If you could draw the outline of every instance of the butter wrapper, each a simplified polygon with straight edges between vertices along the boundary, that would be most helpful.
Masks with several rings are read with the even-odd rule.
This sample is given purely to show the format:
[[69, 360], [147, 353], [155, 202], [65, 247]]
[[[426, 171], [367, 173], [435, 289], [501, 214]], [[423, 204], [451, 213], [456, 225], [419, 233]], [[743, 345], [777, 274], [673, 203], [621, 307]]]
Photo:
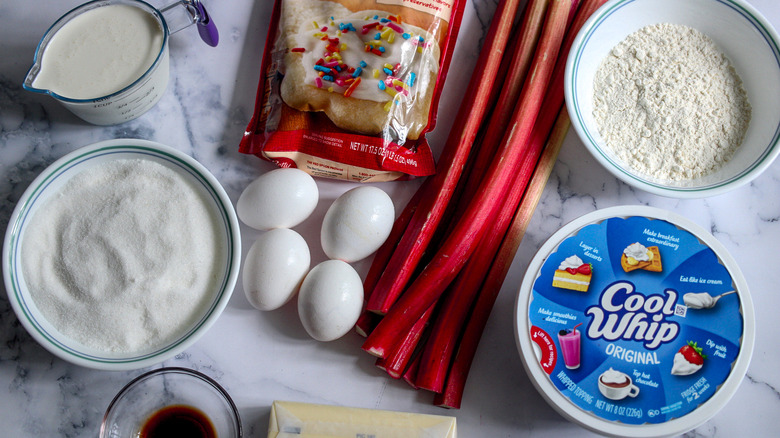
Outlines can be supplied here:
[[333, 406], [295, 402], [275, 401], [272, 406], [269, 424], [268, 438], [445, 438], [457, 438], [456, 421], [454, 417], [370, 409]]

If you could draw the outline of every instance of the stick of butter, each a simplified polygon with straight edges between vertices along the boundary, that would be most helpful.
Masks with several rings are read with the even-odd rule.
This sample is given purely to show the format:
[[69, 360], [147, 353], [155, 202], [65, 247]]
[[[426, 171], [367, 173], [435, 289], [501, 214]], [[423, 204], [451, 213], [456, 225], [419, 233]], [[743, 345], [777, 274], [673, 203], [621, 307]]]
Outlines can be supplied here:
[[295, 402], [275, 401], [272, 406], [269, 424], [268, 438], [457, 438], [455, 417], [389, 411], [381, 410], [332, 406]]

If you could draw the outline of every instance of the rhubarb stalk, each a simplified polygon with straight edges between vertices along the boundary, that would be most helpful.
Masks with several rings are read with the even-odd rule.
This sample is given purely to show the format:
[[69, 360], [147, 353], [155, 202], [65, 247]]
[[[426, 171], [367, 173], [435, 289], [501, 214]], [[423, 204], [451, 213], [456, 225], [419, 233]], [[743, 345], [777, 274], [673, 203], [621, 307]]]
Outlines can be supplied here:
[[[435, 392], [441, 392], [462, 330], [476, 296], [490, 266], [485, 260], [492, 260], [511, 221], [515, 211], [520, 203], [537, 161], [563, 100], [563, 96], [548, 92], [547, 96], [554, 95], [552, 101], [547, 98], [535, 125], [525, 158], [517, 174], [498, 216], [492, 220], [491, 232], [483, 237], [474, 253], [469, 259], [444, 299], [440, 315], [435, 321], [421, 358], [416, 386]], [[531, 28], [533, 19], [540, 21], [545, 9], [536, 3], [543, 3], [545, 7], [548, 2], [536, 0], [530, 4], [525, 17], [524, 29]], [[504, 110], [500, 109], [492, 115], [486, 138], [490, 136], [490, 131], [502, 127], [495, 116]], [[493, 159], [488, 147], [482, 147], [476, 161], [488, 157]], [[559, 69], [556, 69], [551, 80], [551, 88], [557, 86]], [[567, 22], [573, 22], [577, 1], [572, 6]], [[502, 94], [501, 102], [514, 102], [514, 98], [504, 99]], [[489, 161], [483, 161], [483, 165], [476, 165], [477, 169], [485, 167]], [[540, 15], [534, 15], [534, 11], [539, 9], [543, 10]], [[526, 34], [526, 38], [533, 38], [533, 35]], [[514, 59], [522, 57], [515, 54]], [[511, 97], [511, 92], [507, 91], [507, 95]]]
[[519, 0], [505, 0], [499, 4], [476, 68], [437, 166], [437, 173], [423, 184], [427, 191], [397, 247], [375, 289], [370, 295], [367, 305], [368, 310], [382, 314], [386, 313], [402, 292], [411, 277], [444, 213], [457, 184], [477, 133], [488, 110], [489, 99], [519, 4]]
[[397, 379], [401, 378], [415, 352], [420, 340], [428, 326], [429, 321], [434, 312], [435, 305], [430, 307], [399, 342], [395, 347], [392, 352], [385, 357], [377, 359], [377, 366], [385, 370], [392, 378]]
[[363, 311], [355, 325], [356, 332], [362, 336], [366, 337], [381, 318], [381, 316], [367, 310], [367, 301], [373, 291], [387, 264], [398, 244], [418, 206], [420, 199], [425, 191], [417, 190], [395, 221], [388, 237], [383, 244], [376, 252], [373, 260], [365, 279], [363, 283], [363, 288], [366, 295]]
[[416, 379], [420, 361], [420, 355], [415, 355], [412, 359], [402, 377], [405, 382], [415, 389], [419, 389], [416, 384]]
[[563, 105], [563, 96], [559, 99], [549, 98], [550, 95], [557, 95], [550, 90], [547, 95], [545, 107], [541, 110], [528, 144], [528, 150], [515, 176], [502, 208], [491, 222], [491, 232], [484, 235], [473, 255], [470, 257], [443, 303], [441, 315], [435, 322], [421, 360], [417, 383], [418, 387], [441, 393], [450, 366], [450, 362], [465, 321], [472, 307], [472, 303], [478, 294], [483, 293], [481, 287], [490, 267], [490, 263], [484, 262], [493, 259], [512, 220], [523, 199], [526, 189], [533, 190], [535, 169], [543, 152], [549, 134]]
[[[543, 145], [543, 140], [537, 148], [532, 141], [528, 143], [535, 149], [529, 150], [501, 209], [491, 222], [491, 232], [484, 235], [443, 301], [441, 315], [435, 321], [431, 332], [431, 336], [427, 342], [421, 359], [416, 383], [418, 387], [435, 392], [441, 392], [444, 385], [452, 358], [459, 340], [462, 328], [471, 310], [473, 302], [477, 297], [490, 265], [487, 261], [492, 260], [512, 219], [515, 211], [522, 198]], [[545, 137], [549, 130], [545, 130]]]
[[[451, 366], [444, 391], [435, 397], [434, 404], [444, 407], [459, 408], [467, 375], [474, 357], [478, 343], [498, 293], [504, 280], [552, 169], [569, 126], [568, 114], [563, 107], [559, 114], [527, 190], [492, 264], [460, 343], [456, 356]], [[583, 0], [568, 31], [545, 101], [549, 107], [558, 108], [563, 106], [563, 79], [566, 59], [574, 39], [585, 22], [607, 0]], [[535, 142], [545, 141], [540, 137], [546, 128], [535, 126], [535, 137], [530, 141]], [[549, 116], [540, 116], [540, 122], [549, 119]]]
[[516, 48], [511, 57], [510, 68], [495, 109], [491, 115], [486, 129], [480, 139], [481, 146], [473, 161], [474, 172], [469, 175], [469, 182], [462, 197], [463, 208], [468, 205], [491, 162], [495, 158], [495, 154], [511, 118], [532, 60], [535, 48], [540, 37], [545, 16], [550, 0], [531, 0], [525, 10]]
[[557, 158], [558, 153], [569, 127], [569, 118], [565, 108], [562, 108], [536, 170], [520, 205], [498, 251], [480, 291], [459, 343], [457, 352], [449, 369], [445, 389], [434, 397], [434, 404], [437, 406], [456, 409], [460, 407], [467, 377], [480, 340], [493, 306], [522, 239]]
[[[442, 310], [433, 324], [430, 337], [426, 343], [420, 362], [418, 379], [415, 383], [418, 387], [440, 393], [444, 384], [448, 367], [472, 303], [489, 266], [483, 261], [492, 259], [505, 229], [511, 219], [511, 213], [508, 218], [495, 222], [491, 234], [485, 237], [467, 263], [443, 299]], [[518, 41], [511, 56], [506, 59], [511, 59], [508, 76], [495, 109], [491, 115], [487, 130], [481, 140], [481, 146], [474, 161], [474, 169], [469, 175], [461, 201], [464, 206], [468, 205], [494, 156], [502, 135], [512, 114], [534, 54], [534, 50], [541, 34], [545, 14], [550, 0], [531, 0], [524, 14]], [[514, 195], [518, 203], [523, 191], [516, 186], [512, 187], [513, 192], [520, 192]], [[504, 205], [514, 205], [515, 202], [508, 199]]]
[[524, 156], [524, 147], [529, 138], [544, 97], [562, 41], [572, 0], [553, 0], [546, 17], [544, 29], [537, 48], [531, 70], [522, 91], [519, 104], [514, 114], [511, 128], [504, 139], [497, 158], [492, 164], [473, 201], [435, 256], [367, 338], [362, 348], [372, 354], [382, 358], [391, 346], [396, 332], [408, 330], [437, 299], [458, 273], [474, 250], [487, 227], [489, 220], [497, 210], [518, 165]]

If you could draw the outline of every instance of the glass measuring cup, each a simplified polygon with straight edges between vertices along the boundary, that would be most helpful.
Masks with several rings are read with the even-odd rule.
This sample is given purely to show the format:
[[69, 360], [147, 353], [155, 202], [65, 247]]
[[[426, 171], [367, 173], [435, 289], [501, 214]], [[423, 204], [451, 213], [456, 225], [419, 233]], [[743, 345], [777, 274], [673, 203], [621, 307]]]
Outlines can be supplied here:
[[[58, 19], [47, 31], [37, 46], [33, 63], [23, 83], [23, 89], [49, 95], [83, 120], [98, 125], [112, 125], [135, 119], [153, 107], [161, 98], [169, 80], [169, 55], [168, 36], [196, 23], [201, 40], [212, 46], [216, 46], [218, 42], [218, 31], [200, 0], [180, 0], [165, 7], [158, 9], [141, 0], [94, 0], [73, 9]], [[67, 84], [60, 85], [48, 80], [46, 75], [59, 77], [56, 70], [59, 60], [49, 60], [47, 55], [58, 56], [55, 52], [47, 52], [58, 33], [67, 25], [71, 24], [60, 36], [65, 39], [74, 34], [73, 40], [64, 40], [72, 47], [79, 38], [86, 38], [89, 43], [90, 30], [85, 30], [96, 12], [106, 12], [97, 8], [120, 5], [132, 8], [121, 11], [132, 11], [145, 19], [156, 23], [157, 29], [152, 26], [151, 44], [147, 54], [150, 64], [146, 69], [127, 80], [105, 85], [109, 90], [98, 96], [74, 93], [67, 89]], [[88, 87], [87, 79], [77, 77], [75, 82], [84, 81], [81, 85]], [[95, 63], [100, 69], [105, 67], [98, 58]], [[113, 76], [106, 74], [109, 82]], [[117, 50], [124, 50], [120, 45]]]

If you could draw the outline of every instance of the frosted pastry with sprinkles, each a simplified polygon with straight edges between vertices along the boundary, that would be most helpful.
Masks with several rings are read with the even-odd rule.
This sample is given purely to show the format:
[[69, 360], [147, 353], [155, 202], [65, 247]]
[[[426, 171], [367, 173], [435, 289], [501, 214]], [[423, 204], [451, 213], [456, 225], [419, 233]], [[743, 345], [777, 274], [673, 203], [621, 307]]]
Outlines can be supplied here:
[[467, 0], [439, 0], [435, 2], [403, 0], [275, 0], [263, 55], [254, 111], [241, 140], [239, 151], [274, 163], [280, 167], [295, 167], [317, 177], [363, 182], [396, 181], [432, 175], [437, 170], [434, 156], [426, 135], [435, 128], [437, 112]]
[[371, 10], [352, 12], [340, 5], [330, 2], [322, 2], [322, 7], [304, 10], [298, 8], [303, 2], [287, 2], [281, 18], [287, 31], [284, 79], [281, 85], [281, 97], [287, 105], [301, 111], [323, 111], [335, 125], [343, 129], [368, 134], [384, 133], [393, 141], [399, 143], [419, 137], [427, 122], [439, 60], [439, 48], [432, 35], [425, 30], [405, 22], [403, 16], [381, 11]]

